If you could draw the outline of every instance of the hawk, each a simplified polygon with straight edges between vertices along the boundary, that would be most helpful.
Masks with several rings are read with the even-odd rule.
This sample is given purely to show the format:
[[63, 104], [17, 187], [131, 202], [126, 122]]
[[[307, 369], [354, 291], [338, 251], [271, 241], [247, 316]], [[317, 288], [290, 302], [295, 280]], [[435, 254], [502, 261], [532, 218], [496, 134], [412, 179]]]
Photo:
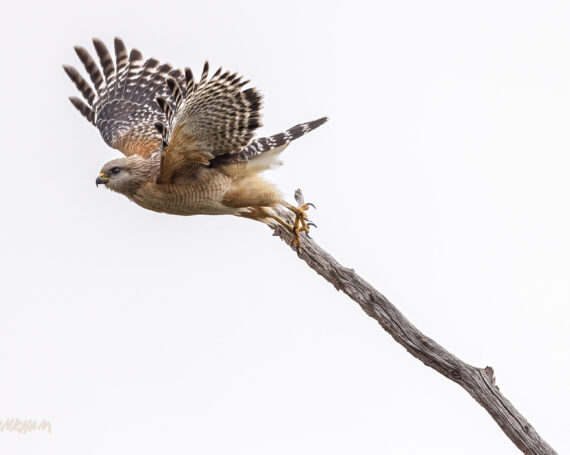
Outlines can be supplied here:
[[[200, 79], [196, 81], [190, 68], [180, 70], [151, 58], [145, 60], [136, 48], [128, 53], [122, 39], [114, 38], [115, 62], [102, 40], [94, 39], [93, 44], [100, 62], [100, 68], [84, 47], [75, 46], [75, 50], [92, 82], [92, 87], [73, 66], [64, 65], [64, 69], [84, 98], [70, 97], [70, 101], [88, 121], [98, 128], [105, 142], [126, 155], [104, 164], [95, 182], [121, 194], [145, 209], [176, 215], [215, 215], [228, 214], [257, 220], [268, 224], [279, 223], [293, 234], [292, 245], [300, 246], [300, 233], [309, 231], [306, 212], [311, 204], [292, 205], [285, 201], [274, 185], [262, 178], [260, 174], [274, 165], [280, 164], [279, 155], [291, 142], [325, 123], [327, 117], [297, 125], [279, 134], [253, 140], [255, 130], [261, 126], [262, 95], [254, 88], [245, 88], [249, 82], [237, 74], [219, 69], [210, 77], [208, 61], [204, 66]], [[281, 218], [273, 208], [283, 207], [294, 213], [295, 220], [292, 225]]]

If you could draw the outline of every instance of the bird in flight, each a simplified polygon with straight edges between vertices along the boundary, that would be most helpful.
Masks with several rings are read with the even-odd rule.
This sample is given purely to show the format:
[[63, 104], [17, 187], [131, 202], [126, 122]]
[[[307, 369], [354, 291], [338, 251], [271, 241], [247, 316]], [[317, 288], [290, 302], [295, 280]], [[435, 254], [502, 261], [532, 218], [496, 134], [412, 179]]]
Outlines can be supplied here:
[[[221, 67], [209, 78], [209, 67], [206, 61], [199, 81], [195, 80], [190, 68], [180, 70], [151, 58], [144, 60], [139, 50], [133, 49], [128, 53], [122, 39], [114, 38], [115, 62], [102, 40], [94, 39], [93, 43], [100, 62], [100, 68], [86, 49], [76, 46], [75, 50], [92, 82], [92, 87], [73, 66], [64, 65], [64, 69], [84, 98], [70, 97], [70, 101], [88, 121], [98, 128], [105, 142], [126, 155], [104, 164], [95, 182], [121, 194], [148, 210], [178, 215], [215, 215], [228, 214], [257, 220], [268, 224], [279, 223], [293, 234], [292, 245], [300, 247], [300, 233], [310, 231], [306, 212], [311, 204], [293, 205], [285, 201], [274, 185], [262, 178], [260, 174], [274, 165], [280, 164], [279, 155], [291, 142], [325, 123], [326, 117], [297, 125], [279, 134], [253, 140], [255, 130], [261, 126], [262, 95], [254, 88], [243, 88], [249, 83], [236, 73], [222, 72]], [[273, 209], [282, 207], [293, 212], [295, 219], [291, 225]]]

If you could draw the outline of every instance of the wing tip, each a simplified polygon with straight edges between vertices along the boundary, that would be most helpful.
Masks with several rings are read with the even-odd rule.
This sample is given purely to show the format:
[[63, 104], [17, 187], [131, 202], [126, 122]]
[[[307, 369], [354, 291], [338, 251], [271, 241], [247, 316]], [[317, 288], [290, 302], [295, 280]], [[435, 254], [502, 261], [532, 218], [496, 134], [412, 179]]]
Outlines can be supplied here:
[[79, 112], [91, 123], [95, 125], [94, 114], [93, 110], [87, 105], [79, 98], [75, 96], [71, 96], [67, 98]]
[[73, 73], [73, 75], [77, 73], [77, 71], [73, 66], [65, 64], [62, 64], [62, 66], [65, 72], [69, 77], [73, 79], [72, 75]]
[[77, 55], [79, 56], [87, 51], [83, 48], [84, 47], [78, 45], [74, 45], [73, 48]]
[[136, 48], [132, 48], [129, 55], [129, 60], [132, 61], [139, 61], [144, 59], [143, 54]]
[[120, 37], [116, 36], [114, 38], [114, 44], [115, 52], [118, 52], [122, 50], [126, 50], [126, 46], [124, 42]]
[[98, 49], [96, 48], [106, 47], [103, 41], [100, 39], [96, 37], [92, 38], [92, 41], [96, 49]]

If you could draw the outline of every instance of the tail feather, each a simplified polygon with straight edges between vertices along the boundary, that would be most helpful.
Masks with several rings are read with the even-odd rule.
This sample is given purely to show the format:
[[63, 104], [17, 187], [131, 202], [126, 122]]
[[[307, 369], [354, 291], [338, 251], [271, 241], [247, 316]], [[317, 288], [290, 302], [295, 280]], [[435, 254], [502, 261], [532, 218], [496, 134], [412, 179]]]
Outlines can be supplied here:
[[326, 117], [322, 117], [322, 118], [312, 121], [296, 125], [284, 132], [267, 137], [254, 140], [239, 153], [235, 156], [237, 161], [249, 161], [254, 159], [265, 152], [283, 146], [315, 129], [325, 123], [329, 119]]
[[238, 154], [218, 156], [209, 163], [213, 167], [231, 164], [245, 163], [247, 170], [255, 173], [263, 171], [268, 169], [272, 166], [282, 164], [278, 157], [281, 152], [288, 146], [290, 142], [304, 135], [325, 123], [328, 119], [327, 116], [313, 121], [296, 125], [282, 133], [254, 140], [248, 145]]
[[280, 145], [254, 157], [254, 158], [249, 160], [246, 165], [246, 169], [251, 172], [255, 173], [259, 173], [269, 169], [274, 166], [278, 166], [284, 163], [279, 159], [279, 155], [286, 149], [289, 144], [285, 143]]

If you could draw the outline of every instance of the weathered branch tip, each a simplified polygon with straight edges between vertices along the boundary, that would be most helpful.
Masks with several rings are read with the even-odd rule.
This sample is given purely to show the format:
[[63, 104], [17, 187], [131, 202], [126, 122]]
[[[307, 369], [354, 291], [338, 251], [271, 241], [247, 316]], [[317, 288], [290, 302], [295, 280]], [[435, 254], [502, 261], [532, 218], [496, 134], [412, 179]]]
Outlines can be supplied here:
[[[530, 424], [514, 406], [502, 395], [495, 383], [494, 371], [492, 367], [478, 368], [470, 365], [458, 358], [421, 332], [384, 296], [351, 269], [342, 266], [312, 239], [303, 233], [301, 248], [291, 247], [303, 261], [337, 289], [342, 291], [359, 305], [365, 313], [374, 319], [400, 344], [412, 355], [447, 378], [457, 383], [471, 395], [491, 416], [503, 431], [525, 455], [555, 455], [556, 453], [538, 434]], [[283, 226], [271, 226], [274, 235], [279, 237], [291, 246], [292, 235]], [[277, 209], [279, 216], [292, 222], [292, 215], [287, 211]], [[295, 199], [298, 204], [304, 204], [304, 198], [299, 188], [295, 193]]]

